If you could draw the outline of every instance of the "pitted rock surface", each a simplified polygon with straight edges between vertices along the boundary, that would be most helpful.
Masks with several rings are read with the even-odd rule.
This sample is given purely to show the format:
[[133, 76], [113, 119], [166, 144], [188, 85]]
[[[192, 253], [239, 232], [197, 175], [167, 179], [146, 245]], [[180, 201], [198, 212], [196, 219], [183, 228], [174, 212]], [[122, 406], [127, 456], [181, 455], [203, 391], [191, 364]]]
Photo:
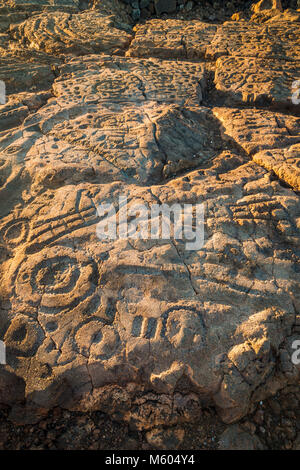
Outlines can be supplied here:
[[24, 41], [30, 49], [43, 50], [50, 54], [55, 54], [64, 53], [68, 54], [72, 53], [77, 55], [95, 52], [110, 52], [115, 53], [120, 52], [130, 43], [131, 35], [126, 32], [114, 27], [114, 21], [109, 17], [97, 12], [87, 12], [70, 15], [67, 13], [56, 12], [58, 13], [45, 13], [31, 17], [20, 24], [10, 28], [11, 35], [14, 39]]
[[218, 27], [216, 34], [210, 44], [207, 48], [206, 53], [208, 57], [215, 59], [219, 57], [231, 55], [245, 57], [253, 57], [271, 59], [299, 60], [300, 51], [299, 28], [299, 23], [292, 21], [280, 21], [280, 16], [277, 22], [273, 22], [269, 24], [260, 24], [241, 22], [228, 22]]
[[179, 20], [149, 20], [145, 24], [135, 26], [136, 34], [131, 44], [128, 54], [132, 56], [147, 56], [178, 58], [176, 57], [199, 58], [207, 57], [214, 60], [222, 56], [252, 57], [273, 59], [294, 60], [299, 60], [300, 51], [299, 28], [299, 21], [283, 21], [280, 16], [278, 20], [266, 25], [253, 23], [231, 21], [218, 26], [197, 21], [190, 22]]
[[186, 58], [190, 59], [197, 58], [203, 58], [207, 47], [213, 39], [217, 29], [216, 25], [196, 21], [166, 20], [150, 20], [144, 24], [135, 26], [136, 33], [128, 52], [128, 56], [143, 57], [178, 58]]
[[220, 57], [216, 63], [216, 70], [215, 81], [217, 90], [222, 91], [226, 97], [228, 104], [239, 103], [243, 103], [263, 105], [267, 104], [279, 107], [290, 107], [297, 106], [297, 101], [293, 102], [292, 98], [293, 92], [293, 83], [297, 81], [300, 74], [299, 60], [297, 61], [275, 60], [269, 59], [242, 57]]
[[250, 155], [259, 150], [265, 149], [284, 148], [294, 143], [298, 143], [300, 138], [299, 134], [300, 130], [300, 118], [294, 116], [262, 109], [248, 109], [226, 108], [214, 108], [213, 112], [223, 125], [225, 134], [230, 136]]
[[[34, 422], [47, 411], [58, 406], [72, 410], [99, 410], [140, 430], [200, 420], [203, 407], [214, 406], [225, 423], [232, 423], [249, 414], [254, 404], [299, 381], [299, 366], [292, 364], [293, 340], [300, 337], [300, 204], [300, 129], [299, 106], [291, 100], [293, 83], [299, 79], [298, 16], [279, 12], [266, 23], [233, 21], [220, 25], [197, 21], [151, 20], [133, 29], [120, 3], [114, 2], [110, 12], [108, 3], [92, 2], [83, 9], [81, 1], [16, 1], [4, 3], [10, 14], [8, 23], [1, 22], [0, 77], [7, 84], [7, 103], [0, 105], [0, 338], [6, 343], [7, 365], [0, 365], [0, 403], [12, 407], [11, 420], [21, 405]], [[99, 239], [96, 232], [101, 219], [97, 208], [103, 204], [113, 204], [118, 214], [120, 197], [127, 198], [129, 209], [140, 203], [150, 210], [154, 204], [204, 204], [204, 246], [194, 251], [186, 250], [186, 239]]]
[[274, 149], [271, 151], [265, 150], [258, 153], [254, 155], [253, 160], [257, 163], [265, 168], [270, 171], [274, 171], [275, 174], [282, 180], [292, 187], [295, 191], [299, 191], [300, 187], [300, 148], [299, 144], [296, 144], [284, 149]]

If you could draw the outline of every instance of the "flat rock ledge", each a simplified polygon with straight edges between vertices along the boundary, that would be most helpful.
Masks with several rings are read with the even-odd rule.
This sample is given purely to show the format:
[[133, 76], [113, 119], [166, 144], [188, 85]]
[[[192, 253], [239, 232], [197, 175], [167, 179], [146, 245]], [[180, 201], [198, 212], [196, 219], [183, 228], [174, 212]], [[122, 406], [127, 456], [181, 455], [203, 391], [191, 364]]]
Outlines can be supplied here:
[[[85, 4], [76, 0], [0, 1], [0, 79], [6, 83], [7, 99], [0, 107], [0, 337], [6, 346], [6, 364], [0, 365], [0, 404], [11, 406], [10, 419], [17, 423], [35, 423], [54, 407], [83, 411], [99, 410], [128, 423], [133, 429], [147, 430], [149, 439], [160, 442], [161, 433], [152, 429], [200, 421], [204, 407], [215, 407], [223, 423], [235, 423], [252, 412], [256, 404], [290, 385], [299, 384], [300, 366], [292, 360], [295, 341], [300, 341], [300, 205], [299, 10], [279, 11], [255, 21], [231, 21], [221, 24], [173, 19], [151, 19], [134, 27], [121, 3], [95, 1]], [[129, 207], [139, 204], [204, 204], [205, 242], [199, 250], [187, 251], [184, 239], [152, 240], [133, 239], [99, 240], [95, 231], [100, 220], [97, 206], [112, 203], [117, 209], [119, 197], [127, 197]], [[228, 439], [237, 440], [236, 446], [260, 448], [259, 442], [247, 443], [247, 434], [240, 435], [236, 424], [221, 439], [224, 448]]]

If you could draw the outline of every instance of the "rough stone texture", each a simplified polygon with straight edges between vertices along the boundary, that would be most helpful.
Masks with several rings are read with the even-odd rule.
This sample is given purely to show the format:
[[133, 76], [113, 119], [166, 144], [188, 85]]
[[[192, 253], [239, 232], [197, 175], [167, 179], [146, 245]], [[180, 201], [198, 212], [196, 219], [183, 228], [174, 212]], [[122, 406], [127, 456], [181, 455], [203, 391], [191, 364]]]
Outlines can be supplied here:
[[292, 100], [292, 85], [300, 77], [300, 70], [299, 61], [274, 60], [268, 59], [241, 57], [222, 57], [217, 60], [216, 65], [215, 83], [217, 89], [223, 92], [226, 96], [228, 104], [239, 103], [243, 102], [248, 104], [269, 105], [284, 107], [296, 106]]
[[237, 425], [233, 425], [224, 432], [220, 438], [219, 443], [219, 449], [222, 450], [265, 450], [262, 444], [257, 437], [250, 434], [246, 432]]
[[257, 163], [265, 168], [270, 171], [274, 171], [274, 172], [280, 179], [284, 181], [289, 185], [296, 191], [300, 191], [300, 144], [296, 144], [286, 149], [277, 149], [261, 151], [254, 155], [253, 160]]
[[[112, 59], [107, 56], [88, 56], [88, 59], [73, 60], [61, 68], [61, 75], [53, 85], [54, 97], [36, 113], [23, 120], [22, 129], [29, 135], [29, 139], [15, 130], [6, 139], [2, 151], [16, 153], [13, 148], [19, 147], [18, 155], [32, 174], [37, 184], [58, 185], [68, 176], [78, 181], [80, 171], [87, 171], [93, 181], [122, 179], [146, 182], [150, 179], [160, 181], [162, 177], [172, 176], [181, 170], [197, 166], [216, 156], [222, 145], [219, 126], [209, 109], [199, 107], [205, 87], [204, 66], [199, 64], [161, 62], [154, 59], [150, 61], [134, 59]], [[18, 119], [21, 111], [18, 107], [13, 113], [14, 119]], [[22, 106], [23, 116], [28, 110]]]
[[295, 143], [299, 143], [300, 137], [300, 118], [276, 112], [272, 112], [268, 110], [225, 108], [215, 108], [214, 113], [222, 123], [224, 128], [224, 134], [233, 138], [245, 151], [251, 155], [259, 150], [277, 148], [283, 148]]
[[[0, 403], [12, 406], [10, 420], [20, 422], [37, 422], [48, 410], [58, 406], [71, 410], [107, 412], [114, 420], [125, 420], [133, 430], [148, 430], [147, 439], [159, 448], [164, 446], [161, 427], [202, 420], [203, 407], [214, 406], [225, 423], [232, 423], [250, 414], [255, 404], [291, 384], [299, 384], [299, 366], [292, 364], [293, 343], [300, 331], [299, 247], [300, 235], [299, 174], [300, 119], [295, 104], [287, 111], [289, 85], [297, 76], [297, 21], [279, 18], [268, 25], [234, 21], [223, 25], [153, 20], [132, 30], [114, 10], [112, 17], [94, 3], [95, 10], [67, 12], [53, 8], [25, 10], [28, 17], [4, 30], [0, 43], [0, 77], [7, 82], [8, 100], [1, 108], [0, 129], [0, 337], [7, 345], [7, 366], [0, 366]], [[96, 228], [100, 220], [96, 208], [101, 204], [114, 203], [116, 210], [120, 195], [128, 198], [129, 208], [136, 204], [205, 204], [205, 238], [203, 247], [193, 251], [186, 250], [185, 240], [97, 239]], [[247, 432], [235, 446], [259, 448], [259, 441], [249, 442]], [[180, 441], [183, 436], [169, 432], [166, 437]], [[8, 6], [14, 9], [27, 4], [20, 0]], [[266, 106], [265, 98], [278, 106], [275, 111]], [[222, 97], [216, 102], [213, 81]], [[224, 435], [224, 445], [237, 437]], [[251, 106], [264, 96], [259, 109]], [[59, 2], [69, 8], [72, 2]]]
[[184, 437], [184, 430], [179, 428], [174, 430], [172, 428], [168, 430], [163, 428], [159, 429], [159, 428], [148, 432], [146, 435], [147, 442], [155, 448], [163, 450], [166, 449], [177, 449], [180, 445]]
[[253, 4], [252, 9], [254, 13], [258, 13], [263, 12], [266, 10], [268, 11], [271, 10], [278, 10], [282, 12], [283, 10], [281, 2], [281, 0], [261, 0], [257, 3]]
[[190, 59], [197, 58], [203, 58], [207, 47], [213, 38], [217, 28], [215, 25], [194, 21], [183, 21], [182, 20], [150, 20], [144, 24], [135, 26], [135, 35], [127, 55], [134, 57], [156, 57], [169, 59], [170, 58], [186, 58]]
[[169, 20], [149, 20], [144, 24], [135, 26], [136, 33], [127, 55], [138, 57], [147, 57], [151, 56], [165, 58], [204, 58], [217, 59], [218, 57], [231, 55], [239, 57], [275, 59], [290, 60], [299, 60], [300, 52], [299, 25], [296, 21], [288, 21], [289, 18], [279, 14], [276, 21], [266, 25], [260, 25], [253, 23], [231, 21], [218, 26], [197, 21]]
[[39, 62], [30, 63], [29, 61], [19, 60], [15, 57], [10, 58], [6, 58], [0, 59], [0, 79], [6, 82], [6, 89], [8, 93], [12, 92], [39, 91], [42, 89], [47, 90], [50, 88], [55, 78], [52, 64], [39, 63]]
[[50, 54], [71, 53], [76, 55], [97, 52], [105, 52], [120, 53], [130, 43], [131, 37], [127, 32], [115, 27], [114, 22], [111, 17], [106, 16], [100, 13], [90, 12], [79, 13], [75, 15], [71, 15], [61, 12], [52, 14], [46, 13], [34, 16], [26, 20], [22, 23], [11, 28], [11, 34], [14, 39], [25, 41], [31, 49], [42, 50]]
[[[40, 407], [55, 406], [58, 395], [62, 406], [105, 410], [107, 406], [101, 387], [111, 383], [141, 382], [150, 383], [153, 391], [167, 399], [156, 406], [156, 412], [151, 419], [145, 419], [147, 400], [130, 405], [132, 391], [119, 390], [109, 409], [112, 414], [118, 413], [139, 428], [176, 423], [179, 417], [167, 397], [176, 390], [176, 384], [185, 377], [192, 389], [197, 389], [204, 400], [212, 395], [224, 421], [231, 422], [247, 413], [251, 394], [275, 372], [277, 352], [287, 336], [291, 335], [295, 320], [294, 306], [299, 304], [298, 259], [293, 249], [299, 242], [299, 234], [293, 228], [300, 215], [297, 196], [275, 183], [271, 183], [268, 175], [252, 163], [218, 176], [206, 179], [197, 172], [191, 174], [189, 184], [180, 178], [163, 186], [144, 189], [119, 183], [112, 186], [82, 183], [76, 187], [68, 185], [56, 191], [54, 199], [47, 192], [35, 199], [35, 204], [4, 218], [1, 227], [8, 261], [3, 264], [6, 274], [3, 289], [8, 317], [12, 319], [4, 337], [10, 353], [9, 357], [15, 372], [29, 363], [25, 373], [27, 400]], [[174, 241], [159, 244], [139, 241], [122, 241], [99, 243], [95, 237], [96, 206], [121, 194], [127, 194], [132, 201], [154, 202], [158, 198], [163, 202], [206, 200], [207, 207], [207, 230], [205, 247], [199, 252], [186, 252], [183, 245]], [[62, 376], [68, 384], [71, 392], [62, 394]], [[201, 407], [201, 399], [196, 395], [189, 398]], [[111, 400], [112, 390], [106, 390], [107, 400]], [[198, 416], [194, 411], [188, 415], [190, 420]], [[230, 222], [226, 216], [229, 212], [235, 215]], [[283, 239], [291, 251], [282, 248]], [[220, 215], [215, 212], [221, 200]]]
[[299, 60], [300, 52], [299, 23], [292, 21], [281, 21], [281, 16], [279, 16], [278, 21], [268, 24], [259, 25], [254, 23], [240, 22], [227, 22], [218, 27], [216, 34], [206, 50], [206, 56], [215, 59], [222, 56], [232, 55], [235, 56], [264, 58], [268, 59]]

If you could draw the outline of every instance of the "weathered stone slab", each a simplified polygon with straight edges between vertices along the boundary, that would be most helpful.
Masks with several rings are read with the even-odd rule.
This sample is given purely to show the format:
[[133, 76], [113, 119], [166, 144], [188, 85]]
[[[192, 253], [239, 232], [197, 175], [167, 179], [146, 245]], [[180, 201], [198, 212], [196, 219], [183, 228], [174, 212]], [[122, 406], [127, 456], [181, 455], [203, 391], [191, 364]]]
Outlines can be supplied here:
[[284, 22], [288, 21], [293, 22], [300, 22], [300, 11], [293, 8], [286, 8], [284, 11], [282, 7], [269, 8], [269, 6], [266, 8], [256, 8], [255, 4], [253, 9], [252, 7], [253, 14], [250, 20], [251, 22], [262, 23]]
[[88, 53], [102, 52], [121, 53], [129, 44], [132, 38], [130, 34], [115, 24], [113, 17], [106, 16], [97, 12], [85, 12], [70, 16], [70, 14], [57, 12], [36, 15], [26, 20], [22, 23], [11, 27], [11, 33], [14, 38], [28, 43], [31, 48], [44, 51], [51, 54], [71, 53], [77, 55]]
[[232, 57], [220, 57], [216, 63], [215, 83], [217, 89], [225, 93], [228, 104], [239, 103], [244, 102], [248, 104], [273, 105], [287, 107], [292, 107], [296, 105], [292, 99], [293, 90], [292, 85], [297, 80], [300, 75], [300, 69], [299, 62], [270, 59], [266, 59], [247, 57]]
[[93, 0], [92, 5], [88, 2], [83, 2], [80, 0], [0, 0], [0, 31], [6, 32], [10, 25], [19, 23], [36, 14], [41, 13], [45, 13], [62, 12], [72, 14], [80, 13], [93, 5], [93, 12], [98, 12], [115, 19], [128, 28], [131, 23], [131, 19], [127, 14], [125, 10], [124, 5], [117, 0]]
[[16, 127], [19, 125], [21, 125], [24, 120], [30, 113], [35, 111], [39, 109], [51, 96], [51, 94], [46, 92], [39, 92], [35, 93], [20, 93], [16, 95], [8, 95], [7, 101], [5, 105], [0, 106], [0, 132], [4, 131], [8, 129]]
[[[0, 0], [0, 30], [0, 79], [6, 80], [8, 100], [0, 109], [0, 337], [7, 346], [7, 365], [0, 364], [0, 403], [13, 407], [10, 418], [34, 423], [52, 407], [102, 411], [136, 429], [151, 429], [200, 420], [202, 407], [215, 406], [224, 422], [231, 423], [252, 412], [254, 404], [289, 384], [299, 383], [299, 367], [291, 361], [293, 340], [300, 330], [300, 292], [299, 117], [244, 105], [248, 103], [287, 106], [289, 84], [297, 78], [299, 50], [297, 14], [279, 15], [262, 23], [232, 22], [217, 26], [196, 21], [154, 20], [138, 26], [134, 40], [126, 15], [117, 0], [93, 0], [93, 6], [74, 0]], [[192, 250], [172, 232], [169, 238], [132, 237], [136, 212], [151, 210], [154, 204], [179, 205], [204, 204], [204, 243]], [[129, 238], [99, 238], [99, 205], [112, 204], [120, 217], [120, 197], [128, 201]], [[230, 107], [203, 107], [211, 90], [201, 58], [217, 60], [216, 87], [230, 100]], [[149, 437], [161, 439], [156, 430]], [[212, 93], [213, 101], [221, 95]]]
[[299, 23], [289, 22], [277, 22], [268, 25], [244, 22], [227, 22], [218, 27], [216, 34], [206, 49], [206, 54], [208, 58], [215, 59], [219, 57], [229, 55], [245, 57], [253, 57], [271, 59], [282, 59], [299, 60], [300, 54]]
[[296, 144], [288, 148], [280, 149], [266, 150], [259, 152], [252, 157], [254, 161], [268, 170], [273, 172], [282, 180], [289, 185], [296, 191], [300, 191], [300, 144]]
[[[215, 157], [222, 146], [218, 123], [214, 120], [210, 110], [202, 108], [196, 111], [189, 109], [183, 111], [175, 105], [126, 106], [122, 110], [119, 105], [103, 106], [99, 108], [84, 107], [72, 117], [72, 109], [66, 108], [63, 114], [59, 113], [56, 106], [50, 102], [35, 115], [26, 119], [23, 124], [26, 138], [17, 131], [6, 137], [2, 147], [3, 158], [17, 146], [20, 160], [25, 161], [35, 182], [47, 186], [56, 185], [63, 181], [63, 176], [77, 182], [78, 177], [101, 181], [108, 177], [107, 171], [103, 171], [104, 166], [109, 168], [114, 179], [136, 180], [141, 182], [160, 181], [179, 172], [202, 164], [206, 164]], [[62, 174], [62, 170], [68, 167], [68, 171]], [[88, 170], [84, 177], [81, 173]]]
[[0, 58], [0, 80], [4, 81], [6, 85], [6, 93], [8, 94], [22, 92], [49, 90], [54, 82], [55, 76], [51, 60], [47, 61], [51, 63], [39, 62], [38, 61], [34, 62], [22, 60], [15, 56], [12, 56], [7, 58]]
[[[266, 21], [267, 23], [282, 22], [290, 21], [291, 22], [296, 22], [300, 23], [300, 9], [296, 10], [290, 8], [286, 8], [282, 13], [279, 13], [274, 15], [270, 15], [271, 17]], [[255, 19], [252, 16], [251, 21], [254, 19], [255, 21], [259, 18]]]
[[142, 59], [112, 58], [105, 56], [90, 56], [86, 58], [74, 59], [60, 68], [60, 76], [53, 85], [54, 98], [23, 121], [23, 128], [29, 137], [20, 136], [18, 130], [7, 137], [2, 147], [3, 156], [17, 145], [22, 151], [17, 153], [25, 163], [37, 186], [55, 187], [65, 178], [77, 182], [79, 177], [89, 181], [104, 181], [114, 179], [136, 180], [142, 182], [157, 182], [200, 164], [206, 164], [217, 155], [222, 145], [219, 124], [209, 109], [199, 107], [205, 87], [204, 70], [201, 64], [163, 62], [155, 59], [148, 61]]
[[132, 57], [157, 57], [166, 59], [177, 58], [202, 58], [205, 56], [206, 48], [213, 38], [217, 28], [215, 25], [205, 23], [197, 21], [191, 21], [173, 20], [170, 19], [166, 20], [151, 20], [135, 27], [135, 36], [131, 44], [127, 54]]
[[18, 1], [2, 0], [0, 3], [0, 32], [5, 32], [9, 30], [10, 25], [19, 23], [27, 19], [31, 15], [47, 11], [49, 12], [54, 11], [59, 11], [69, 13], [79, 13], [79, 0], [63, 0], [59, 1], [45, 0], [33, 0], [29, 1], [23, 0]]
[[190, 109], [183, 111], [175, 105], [152, 105], [139, 107], [135, 105], [134, 107], [127, 106], [121, 111], [116, 107], [112, 106], [106, 107], [104, 106], [95, 112], [91, 107], [86, 113], [68, 121], [57, 125], [53, 128], [52, 133], [61, 139], [73, 143], [81, 142], [84, 147], [92, 150], [115, 165], [129, 177], [133, 177], [142, 182], [159, 181], [163, 178], [173, 176], [180, 171], [192, 168], [216, 156], [217, 149], [221, 147], [221, 141], [218, 127], [209, 110], [204, 108], [194, 111]]
[[71, 60], [60, 67], [60, 78], [55, 82], [54, 91], [62, 99], [88, 103], [92, 101], [100, 103], [105, 102], [115, 102], [122, 103], [151, 101], [160, 103], [176, 103], [181, 106], [186, 105], [196, 106], [200, 104], [206, 89], [205, 69], [203, 64], [184, 62], [162, 61], [154, 59], [147, 60], [94, 55]]
[[[38, 407], [49, 408], [58, 404], [71, 409], [104, 409], [108, 399], [111, 403], [108, 409], [141, 428], [195, 419], [189, 414], [181, 414], [179, 403], [165, 415], [160, 408], [149, 417], [144, 408], [152, 410], [156, 400], [166, 395], [165, 407], [179, 380], [193, 385], [194, 395], [195, 406], [201, 407], [201, 403], [214, 403], [225, 421], [231, 422], [245, 415], [249, 409], [252, 393], [262, 386], [266, 394], [272, 387], [272, 379], [277, 369], [276, 357], [286, 337], [292, 334], [295, 317], [293, 304], [299, 305], [299, 287], [298, 259], [294, 247], [299, 241], [300, 232], [295, 227], [300, 215], [298, 197], [291, 191], [270, 180], [266, 171], [251, 163], [219, 176], [204, 177], [197, 171], [161, 186], [142, 188], [122, 183], [69, 185], [37, 196], [35, 201], [15, 210], [1, 221], [0, 232], [8, 255], [1, 267], [6, 274], [0, 288], [5, 316], [5, 337], [10, 365], [7, 369], [24, 378], [27, 384], [25, 395], [27, 402]], [[183, 242], [173, 240], [97, 240], [96, 233], [98, 203], [116, 203], [120, 195], [128, 196], [129, 207], [136, 203], [142, 203], [149, 207], [154, 203], [193, 203], [203, 201], [205, 205], [205, 244], [200, 250], [187, 252]], [[147, 395], [140, 401], [131, 403], [137, 394], [144, 395], [150, 382], [153, 396], [152, 406]], [[122, 397], [122, 408], [112, 402], [114, 393]], [[18, 331], [23, 331], [22, 338], [16, 340]]]
[[214, 114], [221, 122], [224, 128], [224, 133], [232, 137], [248, 154], [253, 154], [260, 150], [269, 149], [274, 149], [287, 147], [300, 141], [300, 118], [280, 113], [274, 113], [268, 110], [248, 109], [214, 108]]
[[135, 27], [135, 36], [127, 53], [129, 56], [144, 57], [177, 58], [201, 58], [205, 57], [213, 59], [223, 56], [231, 55], [245, 57], [254, 57], [296, 60], [300, 55], [299, 27], [297, 23], [286, 21], [274, 22], [268, 25], [245, 22], [227, 22], [219, 26], [196, 21], [187, 22], [180, 20], [151, 20]]

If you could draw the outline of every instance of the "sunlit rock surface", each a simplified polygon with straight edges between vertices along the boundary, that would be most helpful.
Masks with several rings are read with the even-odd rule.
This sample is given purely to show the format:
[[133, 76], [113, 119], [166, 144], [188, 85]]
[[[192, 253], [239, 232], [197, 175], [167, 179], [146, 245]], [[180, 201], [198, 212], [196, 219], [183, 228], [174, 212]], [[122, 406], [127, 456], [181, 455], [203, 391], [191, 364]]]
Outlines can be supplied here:
[[[1, 271], [0, 338], [6, 343], [7, 365], [0, 365], [0, 402], [15, 407], [21, 405], [36, 417], [58, 405], [73, 410], [101, 410], [139, 430], [199, 420], [204, 406], [215, 406], [222, 420], [231, 424], [249, 413], [254, 403], [299, 380], [299, 367], [291, 363], [292, 343], [300, 335], [300, 203], [300, 138], [299, 97], [293, 83], [299, 79], [299, 16], [279, 12], [265, 23], [234, 21], [222, 25], [174, 20], [151, 20], [133, 28], [121, 4], [94, 2], [91, 9], [76, 1], [19, 1], [0, 3], [0, 79], [6, 83], [7, 99], [0, 107], [0, 253]], [[119, 197], [127, 197], [129, 208], [141, 203], [150, 210], [153, 204], [204, 204], [204, 245], [195, 250], [186, 250], [186, 240], [99, 239], [96, 233], [99, 205], [113, 203], [118, 211]]]

